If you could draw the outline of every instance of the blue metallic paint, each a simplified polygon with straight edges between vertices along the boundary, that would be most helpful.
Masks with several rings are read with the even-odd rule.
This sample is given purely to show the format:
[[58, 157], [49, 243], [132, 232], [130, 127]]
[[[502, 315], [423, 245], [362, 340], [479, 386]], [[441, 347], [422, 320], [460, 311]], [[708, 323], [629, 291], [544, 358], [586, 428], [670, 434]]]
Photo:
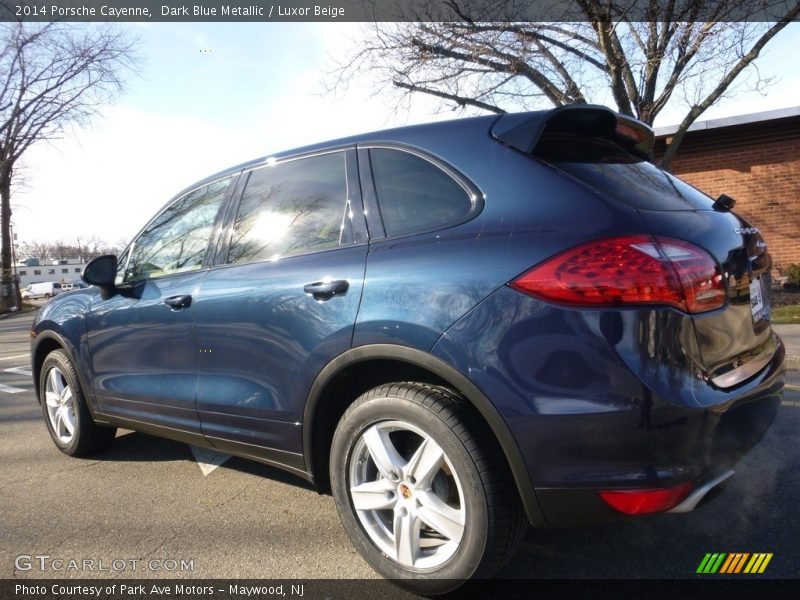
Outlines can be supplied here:
[[91, 357], [90, 363], [93, 376], [93, 392], [100, 412], [146, 422], [155, 422], [184, 431], [199, 433], [199, 422], [195, 408], [197, 380], [197, 364], [193, 325], [194, 305], [176, 311], [163, 303], [166, 298], [183, 294], [195, 295], [207, 272], [200, 271], [147, 280], [140, 289], [117, 294], [107, 300], [96, 296], [86, 316], [87, 340]]
[[705, 471], [735, 459], [753, 440], [716, 455], [710, 451], [717, 440], [716, 426], [721, 417], [738, 406], [760, 400], [760, 417], [768, 425], [777, 407], [773, 399], [781, 390], [782, 349], [776, 353], [772, 365], [757, 377], [733, 391], [718, 390], [698, 378], [692, 353], [694, 334], [690, 317], [669, 309], [577, 310], [550, 305], [504, 287], [480, 304], [441, 338], [431, 352], [454, 366], [493, 400], [526, 458], [532, 480], [538, 488], [581, 486], [610, 487], [621, 484], [656, 485], [697, 477]]
[[[368, 246], [362, 245], [338, 250], [242, 265], [231, 265], [213, 269], [202, 284], [194, 306], [199, 379], [196, 405], [205, 435], [215, 438], [215, 446], [224, 446], [220, 439], [302, 453], [300, 424], [311, 375], [316, 375], [327, 363], [350, 347], [360, 298]], [[325, 301], [317, 301], [303, 291], [304, 284], [327, 278], [350, 281], [348, 292]]]

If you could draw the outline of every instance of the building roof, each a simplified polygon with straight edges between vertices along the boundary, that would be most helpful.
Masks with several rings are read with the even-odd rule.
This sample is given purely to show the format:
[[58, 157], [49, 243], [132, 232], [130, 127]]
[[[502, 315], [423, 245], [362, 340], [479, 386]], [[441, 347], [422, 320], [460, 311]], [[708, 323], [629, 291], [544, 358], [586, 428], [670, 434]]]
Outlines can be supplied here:
[[[786, 108], [747, 114], [703, 121], [697, 121], [689, 127], [688, 132], [722, 128], [732, 126], [749, 124], [786, 118], [800, 116], [800, 106]], [[656, 137], [663, 137], [673, 135], [678, 129], [679, 125], [669, 125], [671, 126], [658, 127], [654, 128]]]

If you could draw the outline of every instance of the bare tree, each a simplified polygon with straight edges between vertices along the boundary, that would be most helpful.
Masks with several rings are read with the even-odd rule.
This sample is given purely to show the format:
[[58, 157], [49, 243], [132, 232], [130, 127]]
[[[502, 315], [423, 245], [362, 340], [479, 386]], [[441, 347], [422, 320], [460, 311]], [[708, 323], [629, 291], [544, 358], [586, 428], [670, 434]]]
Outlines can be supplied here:
[[19, 245], [17, 249], [17, 254], [19, 258], [23, 260], [31, 258], [38, 259], [41, 264], [53, 259], [52, 247], [50, 243], [34, 241], [28, 242], [24, 242]]
[[40, 242], [35, 240], [21, 243], [18, 247], [17, 256], [22, 259], [35, 258], [44, 264], [53, 260], [66, 259], [77, 259], [84, 263], [104, 254], [117, 254], [124, 246], [119, 243], [111, 244], [92, 235], [87, 239], [78, 237], [73, 241], [68, 242], [61, 240], [50, 242]]
[[[668, 103], [680, 100], [688, 109], [661, 162], [667, 169], [690, 125], [710, 106], [747, 83], [759, 90], [768, 83], [752, 68], [749, 82], [740, 76], [751, 66], [767, 43], [800, 13], [800, 2], [785, 2], [774, 23], [747, 22], [755, 13], [727, 0], [666, 0], [616, 1], [576, 0], [580, 21], [541, 23], [520, 22], [508, 16], [505, 3], [470, 0], [448, 0], [444, 3], [459, 21], [453, 22], [374, 23], [367, 26], [364, 38], [346, 60], [336, 63], [327, 84], [330, 89], [342, 89], [364, 71], [380, 78], [381, 90], [391, 86], [399, 92], [399, 106], [413, 94], [425, 94], [439, 98], [445, 107], [501, 113], [510, 110], [530, 110], [547, 104], [558, 106], [613, 98], [619, 112], [651, 124]], [[756, 1], [751, 11], [763, 9]]]
[[25, 152], [36, 142], [55, 139], [71, 126], [84, 124], [106, 103], [113, 99], [122, 89], [121, 75], [133, 67], [135, 58], [134, 43], [123, 34], [109, 26], [88, 26], [59, 23], [32, 24], [28, 23], [1, 23], [0, 28], [0, 213], [0, 234], [2, 245], [2, 283], [0, 291], [0, 309], [15, 304], [19, 299], [12, 273], [11, 241], [10, 236], [12, 184], [16, 165]]

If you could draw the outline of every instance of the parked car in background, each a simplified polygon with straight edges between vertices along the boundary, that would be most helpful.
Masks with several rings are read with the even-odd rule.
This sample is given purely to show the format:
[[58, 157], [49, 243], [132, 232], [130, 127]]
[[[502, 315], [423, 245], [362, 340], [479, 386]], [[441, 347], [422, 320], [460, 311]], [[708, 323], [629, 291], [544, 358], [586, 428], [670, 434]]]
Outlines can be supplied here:
[[22, 298], [25, 299], [50, 298], [62, 292], [63, 291], [62, 286], [59, 282], [41, 282], [31, 284], [21, 292]]
[[61, 288], [63, 292], [70, 291], [77, 289], [83, 289], [89, 286], [81, 282], [72, 282], [68, 283], [62, 283]]
[[781, 402], [784, 348], [769, 323], [770, 256], [760, 232], [730, 210], [731, 201], [717, 202], [649, 162], [654, 134], [646, 125], [601, 107], [583, 105], [530, 113], [487, 116], [379, 132], [294, 150], [240, 165], [192, 185], [169, 202], [118, 257], [102, 256], [86, 266], [83, 278], [95, 287], [55, 299], [39, 312], [32, 330], [32, 373], [48, 430], [59, 450], [77, 456], [99, 451], [113, 441], [115, 427], [134, 429], [231, 453], [283, 468], [331, 492], [352, 544], [378, 572], [419, 593], [450, 592], [469, 578], [491, 576], [512, 556], [528, 526], [562, 527], [628, 515], [690, 511], [716, 486], [732, 475], [736, 463], [767, 431]]

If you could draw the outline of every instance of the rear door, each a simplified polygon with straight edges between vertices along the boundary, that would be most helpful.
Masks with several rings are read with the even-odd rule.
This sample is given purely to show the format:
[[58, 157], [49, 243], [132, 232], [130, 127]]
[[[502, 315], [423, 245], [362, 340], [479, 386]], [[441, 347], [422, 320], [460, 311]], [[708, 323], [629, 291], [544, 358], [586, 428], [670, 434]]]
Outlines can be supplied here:
[[303, 468], [301, 426], [305, 398], [317, 373], [332, 359], [350, 347], [363, 284], [367, 242], [354, 150], [344, 149], [271, 163], [249, 171], [240, 199], [229, 215], [228, 240], [220, 250], [219, 263], [202, 282], [194, 309], [198, 355], [197, 406], [204, 434], [216, 447], [265, 460]]

